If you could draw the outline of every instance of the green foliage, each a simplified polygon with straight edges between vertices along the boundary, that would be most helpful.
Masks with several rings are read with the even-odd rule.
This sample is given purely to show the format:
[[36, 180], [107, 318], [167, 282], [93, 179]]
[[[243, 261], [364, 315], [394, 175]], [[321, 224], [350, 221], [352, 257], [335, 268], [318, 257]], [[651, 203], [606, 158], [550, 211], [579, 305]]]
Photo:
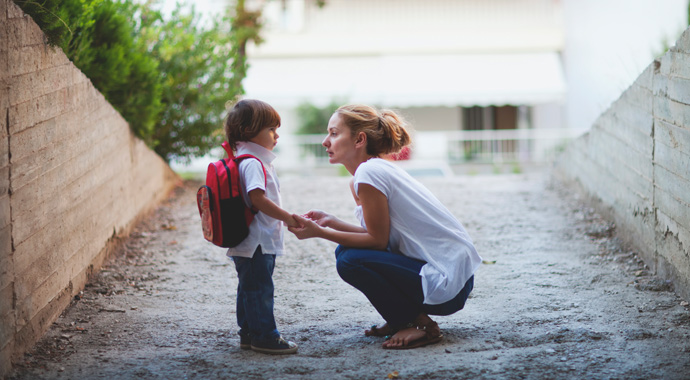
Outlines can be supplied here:
[[160, 76], [155, 58], [136, 50], [134, 31], [126, 14], [135, 6], [129, 2], [116, 2], [109, 0], [52, 0], [30, 1], [16, 0], [17, 4], [32, 17], [46, 34], [50, 44], [60, 47], [70, 59], [92, 82], [110, 103], [129, 123], [134, 133], [151, 144], [151, 134], [162, 110]]
[[212, 148], [220, 145], [222, 141], [222, 119], [226, 102], [234, 98], [242, 92], [241, 83], [232, 71], [232, 57], [236, 56], [233, 47], [229, 16], [213, 19], [211, 27], [203, 28], [199, 25], [199, 17], [192, 8], [189, 12], [185, 12], [179, 3], [169, 20], [164, 20], [159, 13], [148, 9], [142, 9], [142, 23], [139, 28], [140, 42], [140, 49], [149, 53], [158, 62], [161, 76], [163, 112], [152, 134], [152, 145], [155, 151], [168, 161], [172, 159], [185, 160], [191, 157], [204, 155]]
[[297, 114], [299, 122], [297, 134], [321, 134], [325, 133], [329, 120], [332, 115], [342, 103], [333, 100], [327, 106], [320, 108], [308, 102], [301, 103], [297, 108]]
[[129, 3], [116, 3], [109, 1], [98, 0], [84, 5], [84, 16], [79, 19], [78, 34], [69, 47], [68, 53], [73, 61], [127, 121], [135, 134], [151, 145], [153, 132], [162, 110], [161, 97], [162, 88], [159, 77], [158, 63], [155, 58], [137, 49], [132, 26], [123, 9], [133, 6]]
[[523, 173], [523, 170], [519, 162], [515, 162], [511, 163], [511, 170], [513, 174], [519, 174]]
[[58, 0], [15, 0], [16, 4], [21, 7], [26, 14], [31, 15], [35, 22], [39, 25], [46, 36], [50, 45], [63, 47], [71, 38], [72, 32], [70, 28], [70, 16], [67, 7], [61, 6], [62, 1]]
[[89, 77], [94, 85], [128, 122], [133, 131], [168, 162], [173, 159], [184, 161], [194, 156], [202, 156], [222, 141], [222, 121], [226, 101], [233, 99], [243, 92], [241, 84], [247, 70], [245, 47], [248, 41], [260, 42], [260, 12], [245, 11], [243, 0], [238, 1], [233, 18], [227, 13], [212, 20], [210, 26], [202, 27], [199, 22], [200, 18], [193, 8], [179, 2], [169, 19], [164, 19], [159, 11], [155, 11], [156, 0], [150, 0], [142, 4], [129, 0], [14, 0], [18, 5], [35, 20], [48, 36], [50, 43], [63, 49], [76, 66]]

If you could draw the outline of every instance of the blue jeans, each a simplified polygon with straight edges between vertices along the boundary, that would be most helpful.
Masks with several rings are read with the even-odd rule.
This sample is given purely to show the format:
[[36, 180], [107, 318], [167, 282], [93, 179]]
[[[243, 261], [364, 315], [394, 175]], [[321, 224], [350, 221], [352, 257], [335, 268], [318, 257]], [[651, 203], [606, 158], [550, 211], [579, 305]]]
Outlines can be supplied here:
[[466, 283], [463, 289], [452, 299], [442, 304], [434, 305], [423, 304], [424, 299], [420, 271], [425, 262], [401, 255], [386, 251], [350, 248], [338, 246], [335, 252], [337, 270], [342, 279], [359, 290], [364, 294], [390, 327], [397, 329], [413, 321], [419, 314], [424, 313], [428, 315], [450, 315], [462, 309], [473, 287], [473, 275]]
[[232, 256], [239, 278], [237, 293], [237, 322], [240, 328], [239, 334], [244, 337], [250, 337], [254, 340], [265, 341], [272, 340], [280, 336], [276, 326], [274, 315], [274, 287], [272, 279], [276, 256], [269, 254], [263, 254], [260, 245], [251, 258]]

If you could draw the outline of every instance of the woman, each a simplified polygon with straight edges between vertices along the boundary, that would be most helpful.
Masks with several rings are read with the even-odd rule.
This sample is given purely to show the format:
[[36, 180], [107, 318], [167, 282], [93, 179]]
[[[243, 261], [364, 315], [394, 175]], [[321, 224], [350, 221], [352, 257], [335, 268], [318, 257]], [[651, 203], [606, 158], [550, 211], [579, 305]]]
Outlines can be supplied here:
[[328, 135], [322, 143], [326, 148], [331, 164], [341, 163], [353, 176], [351, 186], [357, 205], [355, 211], [362, 226], [351, 225], [323, 211], [313, 210], [302, 216], [295, 215], [301, 226], [288, 228], [300, 239], [319, 237], [338, 243], [336, 251], [336, 267], [342, 279], [364, 293], [387, 323], [381, 327], [374, 326], [364, 332], [368, 336], [392, 336], [382, 344], [386, 349], [403, 349], [419, 347], [441, 341], [441, 330], [428, 315], [449, 315], [463, 308], [473, 287], [474, 273], [480, 264], [481, 259], [464, 227], [436, 198], [431, 192], [396, 165], [382, 158], [398, 152], [410, 143], [410, 137], [405, 128], [405, 123], [396, 113], [363, 105], [347, 105], [339, 108], [328, 122]]

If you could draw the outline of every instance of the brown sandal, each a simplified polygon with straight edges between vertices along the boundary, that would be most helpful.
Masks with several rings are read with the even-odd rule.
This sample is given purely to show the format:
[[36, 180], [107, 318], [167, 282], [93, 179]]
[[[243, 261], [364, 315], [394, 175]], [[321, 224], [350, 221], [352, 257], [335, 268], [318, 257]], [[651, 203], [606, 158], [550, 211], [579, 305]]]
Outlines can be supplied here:
[[388, 336], [392, 335], [398, 331], [393, 329], [386, 323], [381, 327], [380, 328], [375, 325], [372, 325], [369, 330], [365, 330], [365, 336], [385, 337]]
[[[412, 349], [421, 347], [440, 342], [443, 338], [443, 334], [442, 336], [439, 329], [437, 333], [433, 332], [433, 326], [429, 326], [430, 329], [415, 327], [419, 330], [424, 331], [424, 335], [410, 342], [406, 345], [400, 346], [383, 346], [384, 349], [399, 350]], [[439, 328], [436, 326], [437, 330]]]
[[434, 338], [440, 336], [441, 332], [439, 327], [437, 323], [428, 317], [429, 316], [424, 315], [424, 317], [420, 316], [415, 319], [414, 324], [419, 329], [425, 331], [428, 338]]

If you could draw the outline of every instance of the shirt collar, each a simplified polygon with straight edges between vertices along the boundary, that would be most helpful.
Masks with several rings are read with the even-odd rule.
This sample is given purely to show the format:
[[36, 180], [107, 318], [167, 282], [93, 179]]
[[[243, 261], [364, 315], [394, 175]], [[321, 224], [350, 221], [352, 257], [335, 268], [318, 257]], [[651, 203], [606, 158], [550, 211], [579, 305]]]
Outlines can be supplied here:
[[273, 152], [258, 144], [248, 141], [237, 142], [237, 156], [244, 154], [250, 154], [255, 156], [260, 159], [263, 163], [271, 164], [273, 160], [277, 157]]

